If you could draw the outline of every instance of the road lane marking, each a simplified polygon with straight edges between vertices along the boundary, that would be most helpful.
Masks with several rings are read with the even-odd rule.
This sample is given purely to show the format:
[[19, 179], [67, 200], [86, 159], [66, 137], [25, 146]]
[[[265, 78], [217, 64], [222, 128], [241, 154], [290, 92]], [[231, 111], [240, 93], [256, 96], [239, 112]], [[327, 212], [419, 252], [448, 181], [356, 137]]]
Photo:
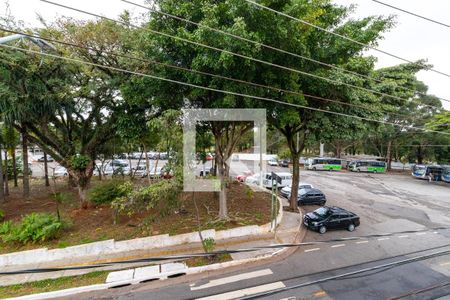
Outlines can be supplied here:
[[325, 291], [321, 290], [323, 291], [320, 291], [313, 293], [313, 296], [318, 297], [322, 297], [327, 295]]
[[331, 248], [333, 248], [342, 247], [346, 245], [344, 244], [339, 244], [337, 245], [332, 245]]
[[314, 248], [310, 249], [304, 250], [304, 252], [308, 252], [317, 251], [321, 249], [319, 248]]
[[424, 235], [428, 233], [425, 232], [418, 232], [420, 233], [416, 233], [416, 235]]
[[400, 235], [402, 236], [398, 236], [398, 238], [405, 238], [409, 236], [407, 235]]
[[433, 234], [438, 234], [440, 232], [434, 231]]
[[388, 240], [391, 238], [378, 238], [377, 240], [379, 241]]
[[370, 242], [366, 240], [364, 241], [359, 241], [355, 243], [357, 244], [362, 244]]
[[273, 274], [273, 272], [269, 269], [263, 269], [265, 270], [260, 270], [252, 272], [244, 273], [237, 275], [222, 278], [211, 280], [208, 283], [198, 286], [191, 285], [191, 289], [192, 291], [209, 288], [226, 284], [237, 282], [242, 280], [254, 278]]
[[260, 293], [269, 291], [286, 287], [281, 281], [278, 281], [278, 282], [262, 285], [250, 288], [247, 288], [230, 292], [199, 298], [196, 300], [229, 300], [242, 297]]
[[450, 265], [450, 262], [448, 262], [440, 264], [440, 266], [445, 266]]

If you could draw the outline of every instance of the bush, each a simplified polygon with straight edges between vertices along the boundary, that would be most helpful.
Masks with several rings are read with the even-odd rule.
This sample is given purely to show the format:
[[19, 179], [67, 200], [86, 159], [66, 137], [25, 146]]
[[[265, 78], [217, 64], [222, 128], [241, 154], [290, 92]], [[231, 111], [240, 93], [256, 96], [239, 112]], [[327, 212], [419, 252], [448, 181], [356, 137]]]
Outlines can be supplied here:
[[89, 198], [91, 202], [97, 205], [110, 203], [117, 198], [124, 197], [126, 193], [123, 188], [121, 188], [124, 183], [123, 181], [115, 180], [109, 180], [100, 183], [92, 188], [89, 192]]
[[31, 242], [40, 242], [56, 238], [59, 233], [64, 227], [62, 222], [58, 220], [55, 215], [46, 213], [33, 213], [23, 217], [20, 223], [14, 225], [10, 222], [6, 222], [2, 224], [1, 233], [3, 242], [18, 242], [24, 244]]
[[216, 244], [214, 239], [212, 238], [207, 238], [202, 241], [202, 242], [204, 250], [208, 253], [208, 252], [212, 252], [214, 249]]
[[5, 212], [4, 211], [0, 209], [0, 222], [2, 222], [5, 218]]

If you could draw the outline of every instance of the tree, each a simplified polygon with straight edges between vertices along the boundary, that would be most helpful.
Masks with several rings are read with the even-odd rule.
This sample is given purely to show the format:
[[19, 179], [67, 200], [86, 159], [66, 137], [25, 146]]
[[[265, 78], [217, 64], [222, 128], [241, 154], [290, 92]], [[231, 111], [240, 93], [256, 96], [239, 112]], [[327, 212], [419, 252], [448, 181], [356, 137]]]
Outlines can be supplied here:
[[[0, 71], [5, 79], [0, 84], [0, 108], [2, 112], [8, 112], [7, 119], [22, 133], [24, 169], [24, 193], [26, 193], [26, 182], [28, 165], [26, 146], [29, 140], [38, 145], [60, 164], [68, 169], [69, 174], [73, 177], [77, 187], [81, 206], [87, 207], [86, 191], [89, 185], [99, 148], [110, 140], [116, 132], [118, 116], [126, 110], [126, 102], [121, 95], [120, 85], [130, 77], [106, 68], [87, 66], [45, 57], [7, 50], [1, 52]], [[89, 48], [58, 48], [61, 54], [79, 58], [86, 61], [111, 66], [123, 66], [117, 57], [102, 55], [106, 51], [117, 51], [127, 49], [124, 45], [132, 36], [126, 26], [120, 26], [113, 22], [100, 21], [96, 22], [78, 22], [60, 19], [53, 25], [42, 31], [40, 35], [60, 39]]]
[[444, 111], [438, 114], [437, 114], [430, 120], [426, 123], [426, 127], [431, 130], [438, 131], [440, 131], [450, 133], [450, 112], [448, 111]]
[[15, 151], [20, 142], [19, 134], [18, 133], [14, 128], [13, 126], [5, 126], [3, 129], [3, 135], [5, 148], [9, 153], [11, 157], [12, 161], [12, 169], [14, 182], [14, 186], [16, 187], [18, 186], [18, 182], [17, 178], [18, 176], [17, 172], [16, 159], [16, 155]]

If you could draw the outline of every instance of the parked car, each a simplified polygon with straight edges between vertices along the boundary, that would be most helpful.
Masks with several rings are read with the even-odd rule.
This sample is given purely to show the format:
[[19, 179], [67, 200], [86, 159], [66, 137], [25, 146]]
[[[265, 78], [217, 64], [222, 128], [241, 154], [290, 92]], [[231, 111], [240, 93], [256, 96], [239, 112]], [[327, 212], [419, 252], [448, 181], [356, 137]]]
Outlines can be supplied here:
[[[287, 186], [292, 185], [292, 174], [288, 172], [276, 172], [275, 174], [279, 176], [281, 179], [281, 183], [277, 183], [278, 188], [281, 188]], [[271, 173], [266, 173], [263, 178], [263, 186], [267, 188], [272, 188], [272, 177]]]
[[289, 167], [290, 161], [291, 160], [285, 159], [281, 161], [280, 164], [281, 167]]
[[[52, 162], [55, 160], [49, 155], [47, 155], [47, 162]], [[44, 160], [44, 156], [42, 156], [38, 158], [37, 161], [40, 162], [44, 162], [45, 158]]]
[[[289, 185], [287, 186], [282, 188], [280, 192], [281, 196], [282, 196], [288, 199], [290, 198], [292, 187], [293, 186]], [[301, 189], [312, 189], [314, 188], [313, 185], [312, 185], [308, 183], [299, 183], [299, 188], [298, 186], [299, 193]]]
[[236, 176], [236, 180], [239, 182], [245, 182], [246, 178], [252, 175], [253, 174], [249, 171], [245, 172], [243, 173], [245, 174], [241, 174]]
[[278, 166], [278, 161], [275, 159], [271, 159], [267, 161], [268, 165], [271, 166]]
[[312, 188], [314, 189], [305, 189], [299, 190], [298, 199], [298, 205], [304, 205], [317, 204], [323, 206], [326, 202], [326, 198], [323, 192], [322, 192], [318, 189]]
[[353, 231], [356, 227], [360, 225], [360, 218], [355, 214], [342, 208], [336, 207], [321, 207], [313, 212], [307, 213], [304, 217], [303, 223], [306, 227], [317, 231], [323, 235], [328, 229], [346, 229], [349, 231]]
[[56, 167], [53, 171], [53, 176], [56, 177], [63, 177], [68, 176], [68, 172], [66, 168], [62, 166], [60, 166]]
[[245, 183], [250, 184], [259, 184], [260, 180], [260, 176], [262, 176], [258, 173], [250, 176], [249, 176], [245, 179]]
[[133, 171], [134, 176], [139, 177], [143, 177], [147, 176], [147, 169], [146, 165], [139, 165], [134, 168], [133, 167], [132, 173]]

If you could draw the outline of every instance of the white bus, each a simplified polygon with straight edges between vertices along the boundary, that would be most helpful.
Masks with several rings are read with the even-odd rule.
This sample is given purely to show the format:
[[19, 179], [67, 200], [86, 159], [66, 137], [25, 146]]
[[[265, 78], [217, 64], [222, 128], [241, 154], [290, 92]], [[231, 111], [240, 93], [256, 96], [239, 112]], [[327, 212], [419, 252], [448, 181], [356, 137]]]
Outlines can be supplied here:
[[353, 161], [349, 163], [348, 168], [350, 171], [359, 172], [371, 172], [375, 173], [382, 172], [386, 172], [386, 163], [382, 161], [370, 160], [356, 160], [358, 161]]
[[341, 159], [333, 158], [308, 158], [305, 164], [305, 168], [309, 170], [315, 170], [313, 171], [320, 170], [326, 170], [330, 171], [333, 170], [341, 170], [342, 168], [342, 161]]

